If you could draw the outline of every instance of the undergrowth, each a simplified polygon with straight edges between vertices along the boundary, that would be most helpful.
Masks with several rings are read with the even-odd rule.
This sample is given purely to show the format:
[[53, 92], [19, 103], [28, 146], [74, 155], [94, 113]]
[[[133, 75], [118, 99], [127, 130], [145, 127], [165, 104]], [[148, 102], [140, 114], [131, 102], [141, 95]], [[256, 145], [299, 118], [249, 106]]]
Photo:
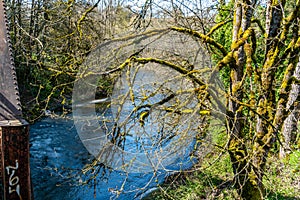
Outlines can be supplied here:
[[[217, 148], [213, 148], [205, 156], [202, 161], [189, 171], [185, 171], [168, 177], [164, 184], [157, 187], [160, 188], [144, 199], [162, 200], [164, 199], [177, 200], [187, 200], [214, 199], [219, 200], [240, 199], [235, 188], [234, 188], [232, 180], [234, 175], [231, 166], [230, 158], [228, 153]], [[266, 168], [263, 182], [266, 190], [266, 194], [265, 199], [270, 200], [296, 200], [300, 199], [300, 150], [294, 150], [286, 159], [279, 159], [277, 154], [273, 153], [270, 157]], [[213, 141], [220, 145], [226, 141], [225, 136], [213, 136], [212, 141]]]

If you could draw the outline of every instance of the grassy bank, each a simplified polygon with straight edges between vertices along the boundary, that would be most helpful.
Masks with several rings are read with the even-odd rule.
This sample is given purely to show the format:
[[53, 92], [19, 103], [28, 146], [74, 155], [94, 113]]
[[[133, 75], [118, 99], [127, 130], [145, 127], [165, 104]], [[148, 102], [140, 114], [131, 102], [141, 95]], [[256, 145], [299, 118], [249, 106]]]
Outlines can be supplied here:
[[[160, 189], [154, 192], [145, 199], [152, 199], [156, 200], [167, 199], [182, 200], [211, 199], [239, 199], [236, 189], [233, 186], [233, 175], [230, 164], [229, 155], [225, 154], [218, 158], [216, 157], [219, 155], [213, 155], [208, 159], [204, 165], [196, 169], [192, 172], [184, 172], [168, 178], [165, 183], [159, 187]], [[295, 200], [300, 199], [300, 171], [299, 173], [300, 165], [299, 161], [300, 159], [300, 151], [295, 151], [285, 160], [278, 160], [274, 155], [270, 160], [264, 181], [266, 189], [266, 195], [265, 199], [272, 200], [287, 200], [285, 199]], [[218, 159], [218, 162], [214, 162], [214, 159]]]
[[[215, 125], [209, 131], [211, 134], [206, 137], [206, 141], [203, 140], [200, 149], [198, 150], [199, 162], [194, 168], [189, 171], [182, 172], [172, 176], [168, 177], [164, 184], [160, 186], [158, 190], [154, 192], [145, 199], [150, 200], [160, 200], [164, 199], [179, 200], [215, 199], [239, 199], [239, 197], [232, 181], [234, 176], [228, 152], [224, 149], [222, 147], [226, 146], [227, 135]], [[265, 199], [272, 200], [282, 200], [286, 199], [295, 200], [300, 199], [300, 149], [292, 151], [289, 156], [284, 159], [278, 159], [278, 152], [271, 152], [269, 162], [267, 163], [266, 172], [263, 180], [266, 192]]]

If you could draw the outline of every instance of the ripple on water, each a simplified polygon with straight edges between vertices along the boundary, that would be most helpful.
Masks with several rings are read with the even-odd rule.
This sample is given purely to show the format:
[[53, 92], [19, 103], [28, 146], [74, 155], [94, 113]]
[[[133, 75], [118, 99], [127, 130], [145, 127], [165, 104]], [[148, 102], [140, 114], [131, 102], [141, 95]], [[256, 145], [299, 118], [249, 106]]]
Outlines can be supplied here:
[[96, 180], [86, 185], [81, 184], [89, 178], [79, 175], [81, 170], [85, 165], [92, 161], [93, 157], [90, 155], [81, 142], [73, 125], [73, 121], [71, 120], [46, 118], [31, 126], [30, 132], [31, 154], [31, 168], [32, 180], [34, 191], [34, 196], [36, 200], [87, 200], [104, 200], [116, 197], [120, 188], [124, 185], [123, 192], [120, 194], [119, 199], [129, 200], [136, 199], [140, 199], [147, 190], [153, 190], [158, 182], [162, 182], [166, 174], [164, 173], [158, 173], [158, 177], [154, 178], [152, 173], [144, 174], [137, 173], [133, 174], [128, 174], [121, 172], [113, 171], [104, 173], [104, 171], [99, 172], [101, 175]]

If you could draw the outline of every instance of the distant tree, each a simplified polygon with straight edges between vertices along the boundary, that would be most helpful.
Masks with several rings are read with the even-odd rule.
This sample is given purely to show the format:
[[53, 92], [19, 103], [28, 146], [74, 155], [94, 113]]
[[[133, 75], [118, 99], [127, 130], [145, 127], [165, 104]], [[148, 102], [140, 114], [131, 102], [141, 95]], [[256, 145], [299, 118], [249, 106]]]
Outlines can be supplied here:
[[129, 26], [131, 15], [130, 11], [123, 8], [120, 1], [60, 1], [42, 0], [22, 1], [6, 0], [11, 30], [11, 35], [20, 88], [21, 97], [23, 102], [25, 113], [33, 120], [43, 115], [45, 109], [54, 110], [66, 111], [70, 104], [70, 99], [72, 92], [72, 85], [77, 72], [78, 68], [93, 47], [94, 48], [102, 41], [115, 36]]

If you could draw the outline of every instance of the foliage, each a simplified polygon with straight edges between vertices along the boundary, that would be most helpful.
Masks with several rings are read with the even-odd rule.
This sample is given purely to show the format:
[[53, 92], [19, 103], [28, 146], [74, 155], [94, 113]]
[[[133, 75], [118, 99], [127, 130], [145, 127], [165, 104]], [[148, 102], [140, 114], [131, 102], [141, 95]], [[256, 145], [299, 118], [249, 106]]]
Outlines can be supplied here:
[[17, 5], [15, 1], [7, 1], [8, 12], [8, 16], [11, 23], [11, 35], [14, 52], [14, 56], [17, 69], [18, 80], [20, 87], [20, 92], [25, 114], [30, 121], [35, 120], [44, 115], [45, 110], [68, 112], [71, 103], [72, 87], [74, 81], [79, 67], [84, 61], [89, 52], [94, 48], [102, 41], [124, 30], [128, 25], [131, 15], [128, 10], [113, 5], [100, 9], [99, 2], [95, 4], [91, 4], [78, 1], [56, 1], [41, 0], [29, 2], [21, 1]]
[[[224, 47], [228, 52], [230, 49], [230, 45], [232, 42], [232, 36], [231, 38], [232, 32], [232, 23], [231, 23], [233, 16], [232, 8], [234, 7], [234, 3], [235, 2], [231, 1], [230, 2], [219, 6], [218, 11], [218, 12], [215, 18], [215, 22], [216, 24], [221, 23], [226, 23], [223, 25], [217, 30], [215, 32], [212, 37], [219, 43], [224, 46]], [[225, 66], [221, 72], [220, 70], [220, 74], [222, 78], [225, 88], [229, 89], [230, 76], [229, 78], [230, 71], [229, 67]], [[212, 53], [212, 58], [215, 64], [221, 59], [220, 55], [219, 55], [215, 53], [213, 55]]]
[[[168, 178], [166, 182], [157, 191], [150, 195], [144, 199], [155, 199], [159, 200], [164, 199], [183, 199], [187, 200], [206, 199], [239, 199], [239, 197], [232, 181], [234, 176], [231, 166], [230, 156], [226, 153], [222, 153], [219, 148], [215, 147], [206, 157], [206, 158], [202, 163], [195, 166], [188, 172], [180, 172]], [[289, 157], [284, 160], [278, 160], [275, 155], [271, 156], [264, 180], [264, 182], [266, 189], [266, 195], [264, 199], [272, 200], [295, 199], [300, 198], [300, 192], [297, 186], [299, 182], [299, 168], [299, 158], [300, 154], [299, 151], [294, 151]], [[225, 141], [226, 134], [215, 132], [213, 135], [213, 140], [220, 145]]]

